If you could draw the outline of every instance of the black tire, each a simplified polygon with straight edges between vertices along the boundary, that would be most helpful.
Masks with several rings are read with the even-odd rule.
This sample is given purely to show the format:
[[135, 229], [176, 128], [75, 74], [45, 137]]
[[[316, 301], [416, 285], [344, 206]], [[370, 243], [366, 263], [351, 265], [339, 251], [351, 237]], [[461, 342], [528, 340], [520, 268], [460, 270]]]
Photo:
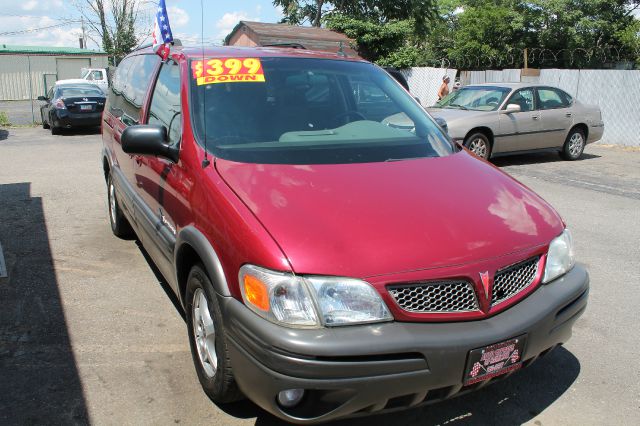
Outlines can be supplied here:
[[561, 154], [562, 158], [568, 161], [574, 161], [579, 159], [582, 155], [584, 151], [586, 144], [586, 138], [584, 132], [579, 128], [572, 129], [567, 137], [562, 149]]
[[[194, 365], [203, 390], [212, 401], [219, 404], [224, 404], [234, 402], [244, 398], [235, 381], [228, 349], [228, 343], [220, 309], [215, 291], [202, 265], [197, 263], [191, 270], [188, 277], [185, 294], [187, 325], [190, 344]], [[215, 331], [213, 341], [205, 339], [199, 340], [209, 343], [215, 350], [214, 357], [216, 361], [201, 360], [195, 335], [194, 320], [203, 325], [197, 328], [205, 331], [204, 321], [199, 321], [197, 317], [207, 313]], [[202, 307], [200, 297], [204, 297], [206, 301], [206, 309], [202, 309], [202, 314], [195, 314], [194, 305]], [[208, 359], [210, 352], [200, 349]]]
[[48, 122], [45, 120], [44, 115], [41, 110], [41, 114], [42, 124], [43, 129], [49, 129], [50, 126]]
[[107, 179], [107, 192], [108, 200], [109, 220], [113, 234], [118, 238], [127, 239], [134, 235], [131, 225], [123, 214], [118, 202], [110, 172]]
[[491, 155], [491, 143], [487, 135], [481, 132], [477, 132], [470, 135], [466, 138], [464, 142], [464, 146], [468, 148], [472, 152], [479, 157], [488, 160]]

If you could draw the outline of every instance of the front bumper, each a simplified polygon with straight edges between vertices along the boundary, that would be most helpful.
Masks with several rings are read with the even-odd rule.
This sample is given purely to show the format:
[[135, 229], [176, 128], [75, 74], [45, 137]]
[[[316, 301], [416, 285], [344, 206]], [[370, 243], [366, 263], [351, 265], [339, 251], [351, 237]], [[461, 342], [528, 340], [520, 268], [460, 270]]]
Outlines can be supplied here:
[[73, 113], [65, 110], [56, 110], [53, 116], [53, 123], [54, 127], [64, 128], [81, 127], [95, 127], [99, 126], [101, 122], [102, 112]]
[[[237, 383], [246, 396], [264, 409], [285, 420], [301, 424], [309, 424], [361, 413], [371, 413], [387, 409], [409, 407], [443, 399], [483, 386], [486, 382], [463, 387], [462, 383], [468, 352], [527, 333], [525, 353], [522, 358], [525, 366], [547, 351], [570, 338], [573, 324], [586, 308], [589, 284], [588, 274], [583, 267], [577, 266], [561, 278], [539, 288], [520, 303], [495, 316], [479, 321], [447, 323], [402, 323], [398, 322], [319, 329], [289, 329], [270, 323], [259, 317], [234, 298], [220, 297], [229, 343], [230, 355]], [[288, 409], [280, 407], [275, 399], [279, 391], [298, 388], [309, 390], [299, 406]]]

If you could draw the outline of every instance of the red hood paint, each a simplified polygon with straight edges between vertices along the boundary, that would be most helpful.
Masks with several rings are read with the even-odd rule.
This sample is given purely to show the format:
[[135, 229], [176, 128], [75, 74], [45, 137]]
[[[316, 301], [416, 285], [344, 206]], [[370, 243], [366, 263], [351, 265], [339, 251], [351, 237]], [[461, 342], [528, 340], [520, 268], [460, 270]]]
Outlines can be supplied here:
[[361, 278], [402, 272], [463, 264], [496, 257], [548, 243], [563, 230], [562, 220], [552, 207], [530, 190], [493, 166], [463, 151], [447, 157], [418, 159], [394, 162], [335, 165], [279, 165], [239, 163], [216, 159], [216, 166], [223, 179], [257, 217], [281, 247], [296, 273], [335, 275]]

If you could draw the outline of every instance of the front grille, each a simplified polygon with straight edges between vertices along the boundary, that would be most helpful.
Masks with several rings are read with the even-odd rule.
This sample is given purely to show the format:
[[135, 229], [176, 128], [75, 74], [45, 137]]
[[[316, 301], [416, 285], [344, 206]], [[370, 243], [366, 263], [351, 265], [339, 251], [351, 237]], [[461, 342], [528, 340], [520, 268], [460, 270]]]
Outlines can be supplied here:
[[511, 266], [497, 272], [494, 278], [493, 291], [491, 305], [496, 305], [516, 295], [521, 291], [533, 283], [536, 277], [538, 267], [539, 257], [535, 257]]
[[435, 282], [419, 283], [397, 286], [389, 288], [389, 292], [401, 308], [406, 311], [414, 313], [441, 313], [464, 312], [475, 311], [479, 308], [475, 293], [471, 284], [465, 281], [445, 281], [441, 282]]

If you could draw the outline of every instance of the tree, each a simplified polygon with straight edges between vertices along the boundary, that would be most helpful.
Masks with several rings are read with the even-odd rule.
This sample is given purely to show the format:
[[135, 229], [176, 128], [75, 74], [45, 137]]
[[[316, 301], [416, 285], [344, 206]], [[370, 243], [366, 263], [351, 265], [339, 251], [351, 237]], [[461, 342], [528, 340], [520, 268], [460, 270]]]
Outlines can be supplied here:
[[436, 9], [436, 0], [310, 0], [273, 0], [273, 5], [283, 7], [284, 18], [282, 22], [300, 25], [308, 22], [312, 26], [321, 27], [324, 15], [339, 14], [359, 20], [371, 22], [386, 23], [396, 20], [412, 19], [417, 30], [424, 31], [429, 20], [433, 16]]
[[328, 28], [344, 34], [355, 41], [358, 54], [365, 59], [384, 65], [400, 68], [406, 68], [412, 66], [419, 61], [420, 51], [416, 46], [410, 43], [414, 33], [414, 23], [410, 20], [391, 21], [383, 24], [375, 22], [357, 19], [341, 14], [332, 13], [325, 20]]
[[[118, 61], [132, 51], [138, 44], [140, 37], [137, 28], [144, 20], [140, 7], [143, 1], [137, 0], [76, 0], [75, 7], [82, 15], [89, 28], [88, 36], [95, 42], [102, 45], [102, 49], [107, 52], [110, 58], [114, 58]], [[150, 33], [149, 28], [145, 30]]]

